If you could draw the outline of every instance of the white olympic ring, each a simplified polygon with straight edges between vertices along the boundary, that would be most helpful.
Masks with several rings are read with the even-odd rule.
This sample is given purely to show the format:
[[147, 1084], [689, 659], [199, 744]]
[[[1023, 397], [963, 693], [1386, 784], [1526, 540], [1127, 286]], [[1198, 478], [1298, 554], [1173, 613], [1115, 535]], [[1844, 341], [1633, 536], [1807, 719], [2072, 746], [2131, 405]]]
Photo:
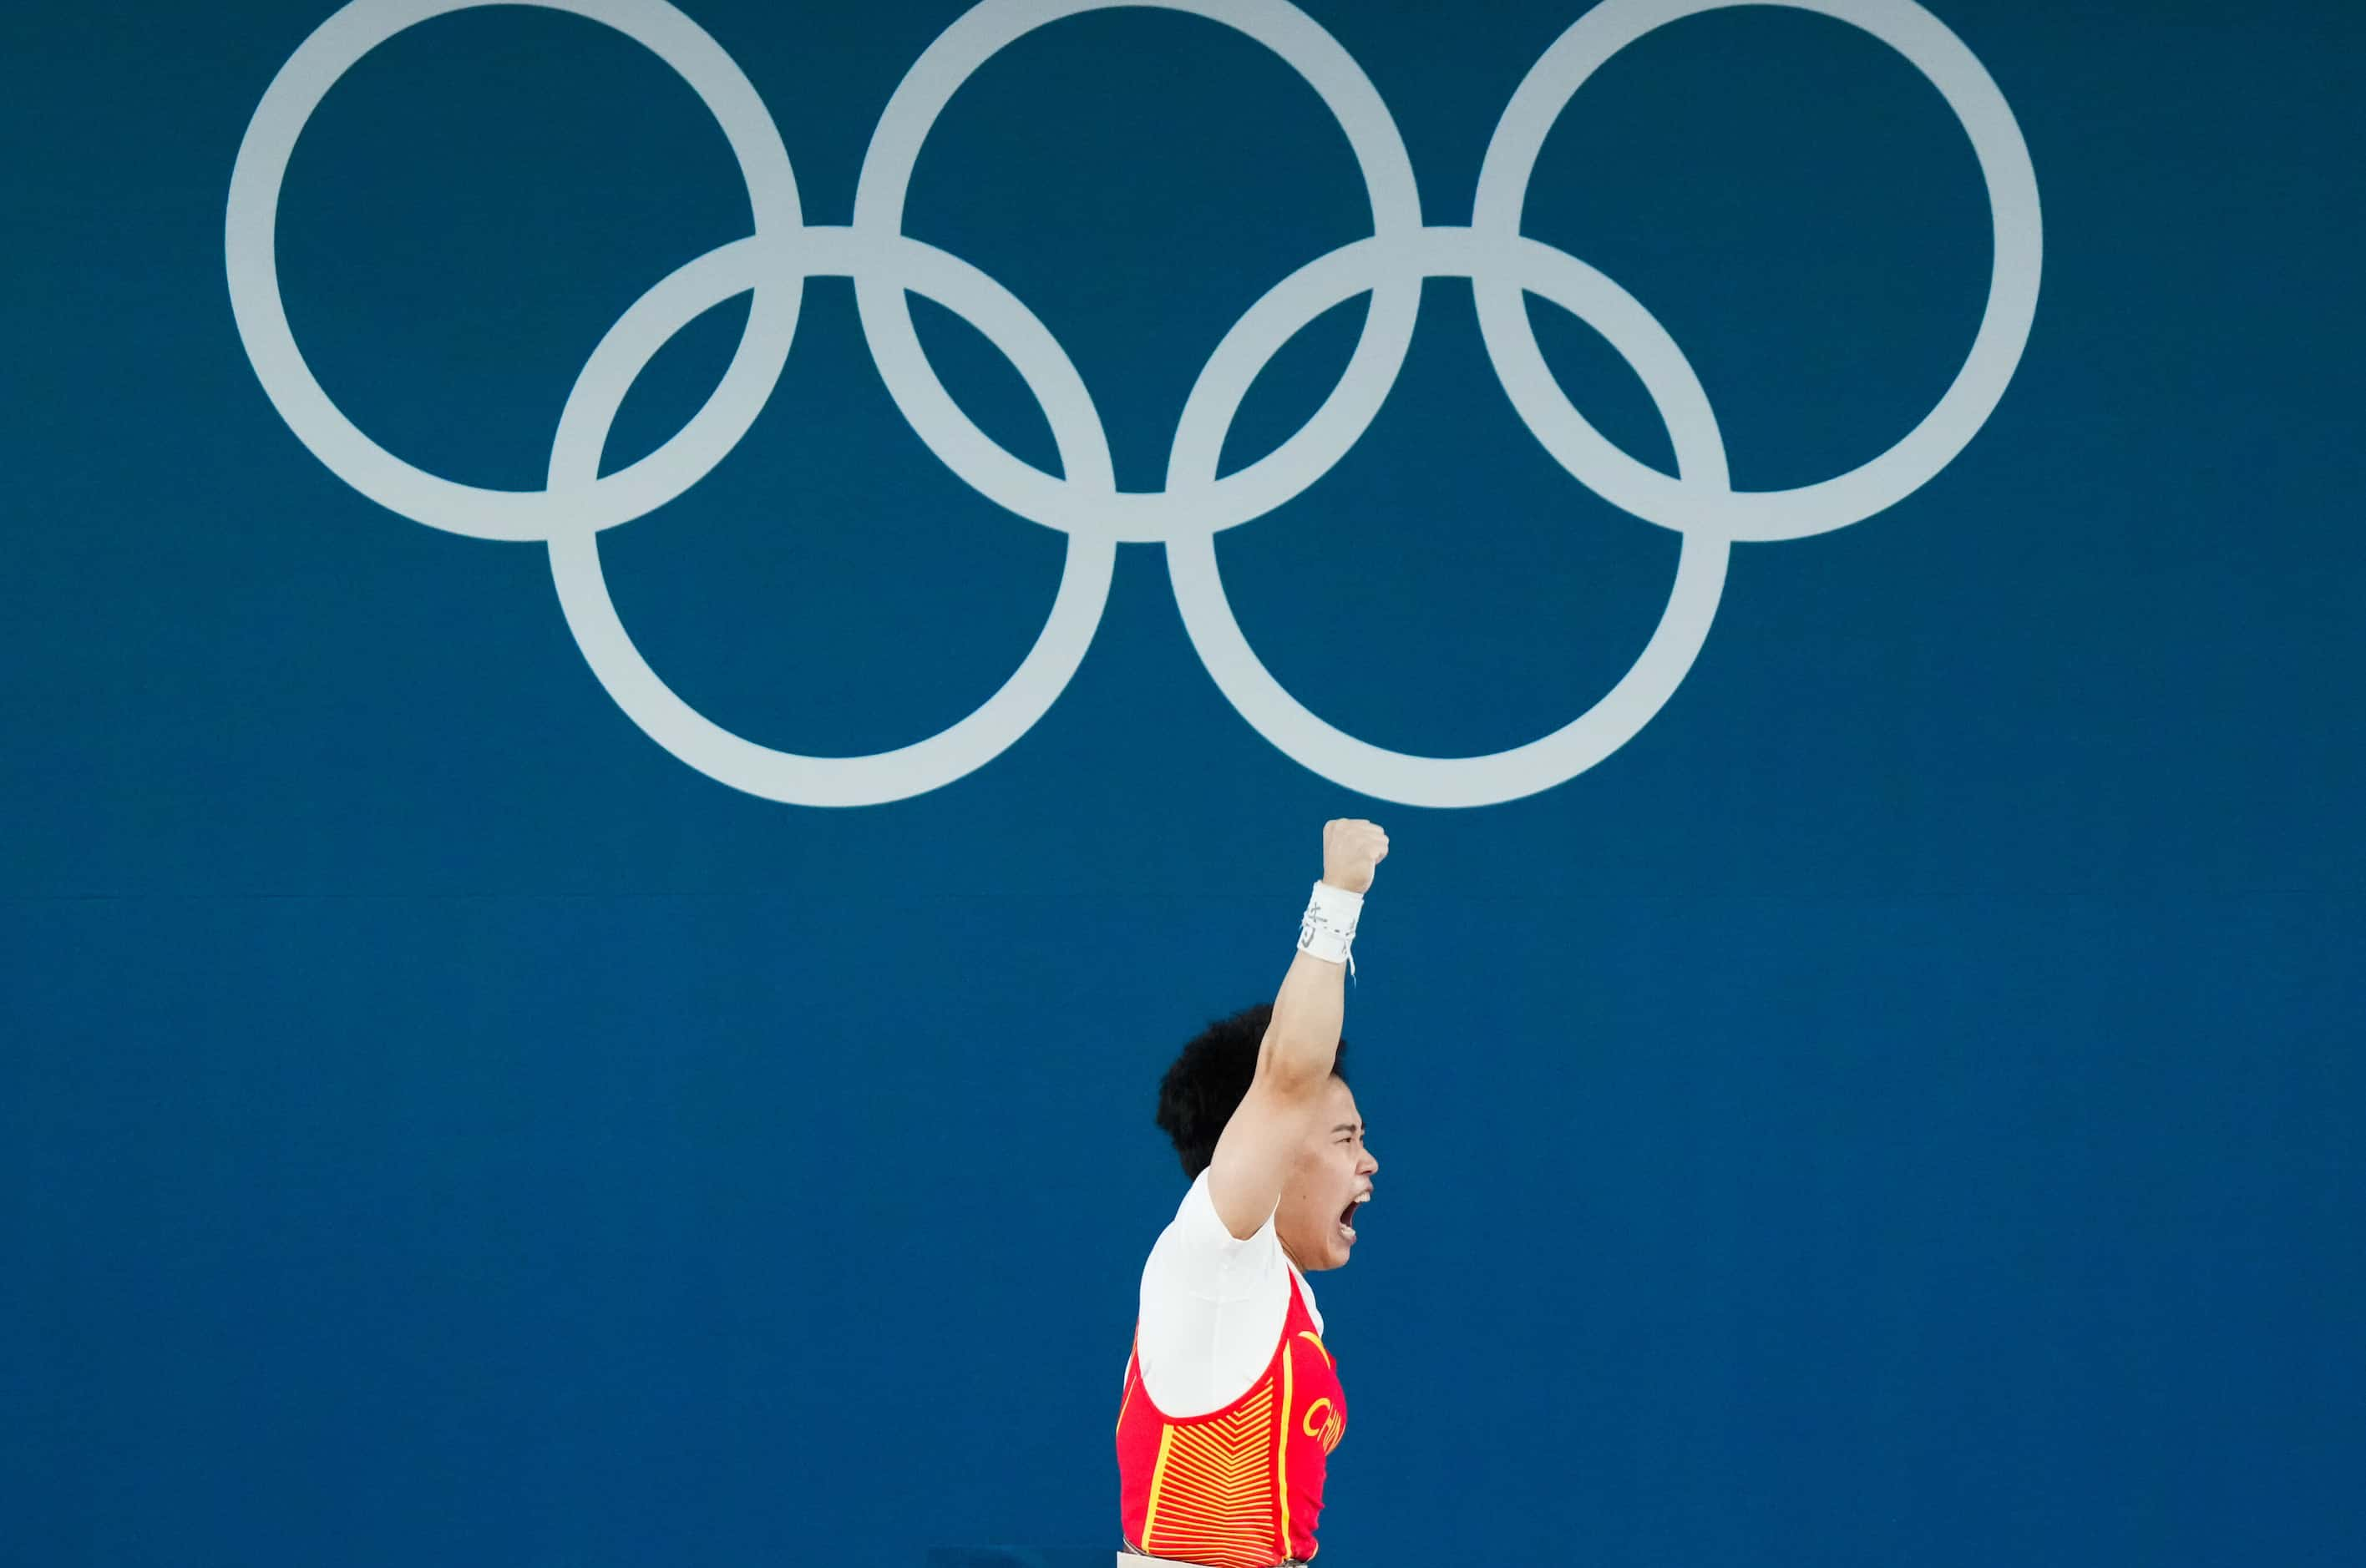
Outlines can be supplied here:
[[[1264, 738], [1313, 772], [1376, 798], [1436, 807], [1495, 804], [1552, 787], [1595, 765], [1640, 731], [1683, 681], [1709, 631], [1732, 542], [1797, 539], [1863, 521], [1914, 492], [1955, 458], [1993, 411], [2024, 350], [2039, 289], [2043, 233], [2034, 173], [2011, 109], [1969, 49], [1915, 0], [1605, 0], [1561, 33], [1513, 94], [1485, 152], [1469, 228], [1425, 225], [1403, 139], [1369, 78], [1327, 31], [1286, 0], [982, 0], [925, 50], [891, 97], [862, 161], [851, 226], [806, 225], [779, 131], [746, 76], [714, 39], [666, 0], [524, 0], [599, 21], [640, 42], [685, 79], [720, 124], [747, 185], [756, 231], [685, 264], [635, 302], [595, 348], [567, 398], [541, 491], [480, 489], [427, 474], [377, 446], [329, 400], [297, 349], [279, 293], [274, 240], [280, 191], [293, 146], [327, 91], [371, 49], [431, 17], [512, 0], [353, 0], [310, 36], [271, 82], [242, 140], [229, 184], [224, 247], [234, 321], [266, 394], [303, 445], [362, 495], [415, 521], [475, 537], [545, 542], [567, 622], [598, 679], [644, 732], [701, 773], [765, 799], [827, 807], [883, 803], [938, 789], [995, 758], [1036, 722], [1072, 678], [1101, 619], [1120, 542], [1161, 543], [1189, 638], [1224, 695]], [[1935, 84], [1969, 135], [1991, 206], [1994, 256], [1989, 300], [1966, 363], [1933, 410], [1889, 451], [1840, 477], [1781, 492], [1734, 492], [1712, 408], [1683, 353], [1641, 304], [1591, 266], [1521, 233], [1522, 208], [1538, 152], [1562, 107], [1598, 66], [1634, 39], [1676, 18], [1739, 4], [1783, 5], [1847, 21], [1889, 44]], [[904, 196], [924, 140], [956, 89], [1000, 49], [1050, 21], [1086, 12], [1143, 4], [1204, 17], [1255, 38], [1301, 73], [1341, 124], [1367, 186], [1374, 230], [1281, 279], [1222, 338], [1188, 395], [1161, 491], [1120, 492], [1098, 411], [1076, 368], [1032, 310], [976, 268], [903, 233]], [[940, 462], [999, 507], [1069, 536], [1064, 575], [1046, 626], [1017, 670], [975, 712], [926, 741], [862, 757], [804, 756], [752, 743], [708, 721], [663, 684], [625, 632], [603, 577], [597, 534], [677, 498], [714, 468], [749, 431], [784, 368], [807, 276], [851, 276], [864, 336], [896, 407]], [[1277, 510], [1328, 473], [1376, 418], [1407, 354], [1425, 279], [1470, 278], [1485, 349], [1515, 411], [1561, 467], [1607, 502], [1682, 536], [1675, 584], [1655, 632], [1628, 674], [1580, 717], [1543, 738], [1493, 755], [1448, 759], [1387, 751], [1335, 730], [1282, 690], [1254, 654], [1227, 604], [1215, 562], [1214, 534]], [[1670, 432], [1678, 473], [1663, 476], [1611, 445], [1572, 406], [1546, 367], [1526, 313], [1530, 292], [1559, 304], [1599, 332], [1635, 369]], [[721, 383], [681, 431], [637, 463], [603, 476], [598, 465], [615, 411], [649, 359], [692, 319], [741, 292], [751, 296], [747, 325]], [[1347, 369], [1309, 422], [1261, 460], [1220, 476], [1218, 457], [1243, 396], [1274, 353], [1324, 310], [1365, 293], [1372, 300]], [[957, 407], [926, 360], [909, 316], [915, 292], [968, 320], [1019, 372], [1050, 423], [1062, 473], [1048, 475], [998, 447]]]

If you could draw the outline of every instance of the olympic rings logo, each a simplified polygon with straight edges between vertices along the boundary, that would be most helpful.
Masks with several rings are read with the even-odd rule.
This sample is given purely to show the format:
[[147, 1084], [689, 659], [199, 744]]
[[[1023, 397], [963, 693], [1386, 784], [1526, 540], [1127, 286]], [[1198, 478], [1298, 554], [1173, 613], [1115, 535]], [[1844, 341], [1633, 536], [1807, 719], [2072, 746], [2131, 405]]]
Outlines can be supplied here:
[[[938, 789], [997, 757], [1038, 721], [1072, 678], [1099, 622], [1120, 542], [1161, 543], [1188, 634], [1224, 696], [1266, 739], [1310, 770], [1376, 799], [1447, 808], [1496, 803], [1553, 787], [1600, 762], [1638, 733], [1675, 691], [1704, 642], [1722, 591], [1730, 543], [1802, 538], [1864, 521], [1920, 488], [1962, 451], [1996, 406], [2024, 350], [2041, 280], [2042, 227], [2034, 171], [2012, 111], [1969, 49], [1914, 0], [1604, 0], [1559, 36], [1515, 90], [1488, 143], [1469, 227], [1425, 225], [1408, 155], [1387, 106], [1343, 46], [1287, 0], [982, 0], [926, 49], [891, 96], [862, 161], [851, 225], [806, 224], [779, 132], [745, 74], [714, 39], [666, 0], [533, 0], [623, 31], [681, 73], [716, 118], [746, 179], [756, 231], [687, 263], [647, 291], [600, 341], [566, 398], [542, 490], [474, 488], [420, 470], [380, 448], [337, 409], [307, 367], [284, 314], [274, 249], [278, 198], [292, 148], [330, 86], [373, 48], [422, 20], [496, 0], [353, 0], [310, 36], [271, 82], [240, 145], [228, 192], [224, 250], [235, 325], [266, 394], [299, 441], [352, 488], [414, 521], [474, 537], [545, 542], [566, 621], [597, 678], [643, 730], [683, 762], [729, 786], [772, 800], [823, 807], [883, 803]], [[1526, 190], [1544, 138], [1575, 91], [1618, 50], [1670, 20], [1738, 3], [1783, 4], [1851, 23], [1897, 50], [1937, 87], [1970, 137], [1992, 210], [1995, 261], [1985, 310], [1965, 364], [1936, 406], [1897, 445], [1848, 474], [1786, 491], [1734, 491], [1714, 413], [1688, 362], [1660, 323], [1618, 285], [1579, 260], [1520, 233]], [[1283, 277], [1223, 336], [1188, 395], [1161, 491], [1120, 492], [1094, 400], [1062, 347], [1024, 303], [975, 266], [902, 232], [907, 184], [926, 136], [957, 88], [992, 55], [1038, 27], [1083, 12], [1146, 2], [1225, 24], [1266, 46], [1306, 79], [1345, 130], [1369, 196], [1373, 231]], [[1063, 577], [1047, 623], [1020, 666], [977, 711], [928, 740], [872, 756], [822, 758], [767, 748], [714, 724], [669, 689], [633, 645], [603, 582], [597, 535], [675, 498], [714, 468], [748, 431], [784, 368], [807, 276], [851, 276], [863, 334], [895, 405], [938, 460], [997, 505], [1068, 536]], [[1425, 278], [1470, 278], [1485, 348], [1516, 412], [1550, 455], [1587, 489], [1683, 538], [1671, 600], [1634, 666], [1591, 710], [1543, 738], [1486, 756], [1435, 757], [1388, 751], [1336, 730], [1280, 689], [1250, 648], [1224, 598], [1213, 538], [1301, 495], [1345, 455], [1375, 417], [1405, 359]], [[1678, 472], [1673, 478], [1632, 459], [1597, 433], [1552, 381], [1526, 315], [1526, 293], [1548, 298], [1595, 329], [1634, 368], [1670, 432]], [[752, 296], [744, 332], [720, 384], [684, 428], [637, 463], [603, 476], [598, 464], [618, 406], [650, 358], [694, 317], [743, 292]], [[1304, 426], [1257, 463], [1219, 476], [1218, 454], [1248, 386], [1287, 341], [1330, 308], [1367, 293], [1369, 311], [1344, 376]], [[955, 405], [922, 353], [908, 306], [915, 292], [965, 319], [1017, 369], [1046, 414], [1063, 472], [1042, 473], [997, 446]]]

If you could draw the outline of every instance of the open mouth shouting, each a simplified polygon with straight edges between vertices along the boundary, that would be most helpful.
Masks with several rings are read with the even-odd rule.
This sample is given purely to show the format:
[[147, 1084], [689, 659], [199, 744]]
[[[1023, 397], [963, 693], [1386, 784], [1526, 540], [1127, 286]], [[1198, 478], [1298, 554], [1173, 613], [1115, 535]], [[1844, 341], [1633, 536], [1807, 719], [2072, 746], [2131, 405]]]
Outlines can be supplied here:
[[1352, 1246], [1358, 1237], [1353, 1223], [1360, 1207], [1371, 1199], [1373, 1192], [1368, 1187], [1357, 1194], [1343, 1209], [1337, 1221], [1338, 1228], [1346, 1243]]

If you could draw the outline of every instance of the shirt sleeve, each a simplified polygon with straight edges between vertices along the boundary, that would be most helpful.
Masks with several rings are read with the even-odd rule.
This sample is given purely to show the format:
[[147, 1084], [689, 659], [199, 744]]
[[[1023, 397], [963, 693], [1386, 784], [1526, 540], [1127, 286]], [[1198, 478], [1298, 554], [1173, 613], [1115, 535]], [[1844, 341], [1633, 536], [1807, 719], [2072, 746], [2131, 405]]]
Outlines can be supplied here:
[[1270, 1360], [1287, 1308], [1288, 1276], [1272, 1215], [1249, 1238], [1234, 1238], [1217, 1213], [1202, 1171], [1153, 1249], [1141, 1282], [1139, 1359], [1145, 1388], [1158, 1406], [1171, 1416], [1187, 1417], [1217, 1409], [1245, 1392]]
[[1282, 1264], [1274, 1213], [1268, 1215], [1260, 1228], [1246, 1239], [1234, 1237], [1214, 1207], [1208, 1174], [1204, 1170], [1194, 1182], [1159, 1245], [1167, 1251], [1174, 1282], [1183, 1284], [1194, 1297], [1222, 1302], [1253, 1299], [1268, 1290]]

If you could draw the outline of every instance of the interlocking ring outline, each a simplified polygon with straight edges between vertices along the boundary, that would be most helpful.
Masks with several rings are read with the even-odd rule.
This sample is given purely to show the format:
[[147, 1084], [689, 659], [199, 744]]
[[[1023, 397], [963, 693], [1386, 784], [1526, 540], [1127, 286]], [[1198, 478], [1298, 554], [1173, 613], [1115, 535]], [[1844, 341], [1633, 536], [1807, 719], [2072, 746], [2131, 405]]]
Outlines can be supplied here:
[[[2034, 172], [2011, 106], [1968, 48], [1915, 0], [1604, 0], [1560, 35], [1513, 94], [1482, 159], [1470, 227], [1425, 226], [1403, 139], [1369, 80], [1333, 37], [1286, 0], [982, 0], [924, 50], [892, 96], [863, 159], [851, 226], [806, 225], [785, 149], [754, 87], [714, 39], [665, 0], [524, 0], [601, 22], [636, 39], [681, 74], [717, 119], [747, 184], [756, 230], [682, 266], [637, 300], [595, 348], [567, 398], [542, 491], [486, 490], [431, 476], [382, 450], [338, 410], [301, 359], [280, 298], [275, 248], [278, 197], [294, 143], [329, 88], [377, 45], [436, 15], [514, 0], [352, 0], [299, 46], [259, 102], [233, 165], [225, 218], [226, 265], [235, 324], [267, 396], [301, 442], [352, 487], [403, 517], [457, 533], [546, 543], [565, 619], [598, 679], [644, 731], [691, 767], [749, 794], [820, 807], [884, 803], [938, 789], [995, 758], [1036, 722], [1074, 676], [1103, 613], [1119, 542], [1160, 542], [1189, 638], [1226, 698], [1266, 739], [1310, 770], [1375, 798], [1445, 808], [1505, 802], [1560, 784], [1615, 752], [1657, 713], [1686, 675], [1715, 616], [1732, 541], [1803, 538], [1872, 517], [1930, 481], [1985, 424], [2019, 363], [2033, 321], [2042, 266], [2042, 225]], [[1846, 21], [1890, 45], [1935, 85], [1969, 135], [1991, 206], [1994, 254], [1989, 295], [1966, 362], [1932, 412], [1889, 450], [1845, 475], [1786, 491], [1734, 492], [1712, 409], [1683, 353], [1639, 301], [1589, 265], [1519, 232], [1527, 187], [1545, 136], [1578, 87], [1619, 49], [1672, 20], [1739, 4], [1783, 5]], [[1271, 288], [1220, 342], [1186, 399], [1162, 491], [1121, 493], [1090, 392], [1048, 329], [1014, 295], [970, 264], [901, 232], [907, 180], [930, 128], [957, 88], [999, 50], [1052, 20], [1140, 4], [1189, 13], [1243, 31], [1298, 70], [1342, 125], [1368, 189], [1374, 232], [1309, 263]], [[896, 408], [940, 462], [998, 506], [1069, 536], [1062, 581], [1042, 633], [1011, 678], [975, 711], [927, 741], [868, 756], [812, 757], [759, 745], [706, 720], [662, 682], [623, 628], [602, 575], [597, 533], [663, 505], [704, 477], [749, 431], [784, 367], [807, 276], [851, 275], [866, 341]], [[1369, 427], [1403, 366], [1425, 278], [1471, 278], [1485, 349], [1515, 409], [1555, 461], [1592, 492], [1683, 539], [1669, 605], [1629, 672], [1581, 716], [1543, 738], [1486, 756], [1436, 757], [1391, 752], [1339, 732], [1285, 692], [1256, 658], [1224, 599], [1213, 534], [1276, 510], [1324, 476]], [[691, 319], [743, 291], [752, 296], [744, 333], [716, 389], [680, 431], [632, 465], [603, 476], [597, 464], [616, 409], [648, 359]], [[1597, 434], [1552, 380], [1527, 319], [1527, 293], [1558, 303], [1598, 331], [1638, 374], [1670, 431], [1678, 473], [1662, 476]], [[999, 448], [956, 406], [925, 359], [911, 324], [907, 295], [920, 293], [969, 321], [1013, 364], [1047, 415], [1063, 472], [1048, 476]], [[1274, 353], [1324, 311], [1364, 293], [1372, 298], [1347, 370], [1309, 421], [1266, 457], [1219, 477], [1218, 456], [1242, 397]]]

